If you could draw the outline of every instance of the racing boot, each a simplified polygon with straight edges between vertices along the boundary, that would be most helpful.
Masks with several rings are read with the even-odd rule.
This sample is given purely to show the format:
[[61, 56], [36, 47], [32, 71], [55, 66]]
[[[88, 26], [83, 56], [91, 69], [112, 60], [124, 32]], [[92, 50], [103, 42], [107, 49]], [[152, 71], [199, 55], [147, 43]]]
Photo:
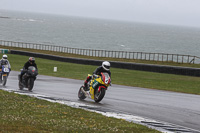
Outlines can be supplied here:
[[22, 84], [22, 75], [20, 75], [22, 74], [18, 75], [19, 80]]
[[86, 79], [84, 82], [84, 83], [83, 87], [86, 92], [87, 90], [88, 92], [89, 88], [87, 84], [88, 83]]

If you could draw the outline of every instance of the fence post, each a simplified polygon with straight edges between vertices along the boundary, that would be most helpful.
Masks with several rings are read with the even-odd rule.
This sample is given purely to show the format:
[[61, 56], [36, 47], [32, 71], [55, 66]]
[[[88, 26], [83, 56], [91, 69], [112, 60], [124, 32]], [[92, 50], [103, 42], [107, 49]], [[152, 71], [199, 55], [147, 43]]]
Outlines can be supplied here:
[[125, 60], [127, 56], [127, 50], [125, 53]]
[[130, 52], [128, 52], [128, 59], [130, 59]]
[[135, 58], [134, 55], [135, 57], [135, 52], [131, 52], [133, 53], [133, 61]]
[[150, 62], [151, 53], [149, 53], [149, 60]]
[[5, 41], [3, 41], [3, 46], [5, 46]]
[[187, 63], [189, 63], [189, 54], [188, 57]]
[[118, 51], [118, 59], [120, 56], [120, 51]]
[[92, 48], [92, 58], [94, 54], [94, 50]]
[[182, 54], [182, 64], [183, 62], [184, 56]]
[[177, 56], [177, 64], [178, 62], [178, 54]]
[[167, 55], [167, 63], [168, 61], [168, 53]]
[[195, 61], [195, 55], [194, 58], [193, 65]]

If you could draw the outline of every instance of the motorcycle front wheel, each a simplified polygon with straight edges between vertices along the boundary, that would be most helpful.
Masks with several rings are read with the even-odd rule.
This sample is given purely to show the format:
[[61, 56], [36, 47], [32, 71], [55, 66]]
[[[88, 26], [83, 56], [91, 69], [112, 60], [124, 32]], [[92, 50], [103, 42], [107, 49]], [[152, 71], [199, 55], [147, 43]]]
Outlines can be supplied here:
[[34, 78], [29, 78], [28, 81], [28, 89], [30, 92], [33, 88], [34, 84]]
[[97, 88], [95, 91], [94, 96], [95, 103], [96, 101], [98, 103], [99, 102], [104, 98], [106, 90], [104, 88], [100, 89], [99, 93]]
[[80, 100], [84, 100], [86, 97], [84, 93], [82, 92], [81, 88], [83, 88], [83, 86], [81, 86], [78, 92], [78, 96]]
[[5, 86], [7, 81], [7, 76], [3, 76], [2, 85]]
[[20, 91], [21, 90], [23, 90], [24, 86], [23, 85], [20, 81], [20, 79], [18, 84], [19, 86]]

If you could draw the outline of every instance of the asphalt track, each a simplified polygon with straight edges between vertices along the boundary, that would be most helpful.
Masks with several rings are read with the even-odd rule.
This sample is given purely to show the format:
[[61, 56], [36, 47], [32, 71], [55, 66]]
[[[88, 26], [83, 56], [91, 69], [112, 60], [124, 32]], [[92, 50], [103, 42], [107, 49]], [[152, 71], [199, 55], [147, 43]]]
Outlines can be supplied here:
[[[110, 111], [129, 114], [139, 116], [173, 124], [178, 125], [182, 127], [195, 130], [195, 132], [200, 132], [200, 95], [195, 95], [179, 93], [149, 89], [134, 87], [130, 87], [117, 85], [113, 85], [109, 87], [104, 98], [100, 103], [96, 103], [92, 100], [88, 98], [83, 101], [79, 100], [77, 95], [79, 88], [83, 83], [83, 80], [78, 80], [63, 78], [54, 77], [48, 76], [38, 75], [35, 85], [31, 93], [35, 93], [69, 101], [87, 104], [88, 105], [93, 105], [98, 106], [101, 110], [106, 111]], [[10, 89], [18, 91], [18, 81], [17, 76], [20, 72], [12, 71], [8, 79], [6, 87], [3, 89]], [[0, 88], [4, 88], [1, 85]], [[184, 130], [188, 133], [189, 131]]]

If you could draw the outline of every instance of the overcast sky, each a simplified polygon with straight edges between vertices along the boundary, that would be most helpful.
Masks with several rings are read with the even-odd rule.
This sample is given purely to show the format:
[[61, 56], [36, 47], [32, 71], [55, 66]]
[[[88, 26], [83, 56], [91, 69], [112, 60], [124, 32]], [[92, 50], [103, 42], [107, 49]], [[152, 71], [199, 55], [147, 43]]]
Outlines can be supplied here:
[[126, 20], [131, 21], [141, 22], [169, 24], [176, 25], [182, 25], [200, 27], [200, 0], [0, 0], [0, 9], [17, 10], [22, 11], [37, 12], [55, 14], [60, 14], [64, 15], [90, 17], [110, 19]]

